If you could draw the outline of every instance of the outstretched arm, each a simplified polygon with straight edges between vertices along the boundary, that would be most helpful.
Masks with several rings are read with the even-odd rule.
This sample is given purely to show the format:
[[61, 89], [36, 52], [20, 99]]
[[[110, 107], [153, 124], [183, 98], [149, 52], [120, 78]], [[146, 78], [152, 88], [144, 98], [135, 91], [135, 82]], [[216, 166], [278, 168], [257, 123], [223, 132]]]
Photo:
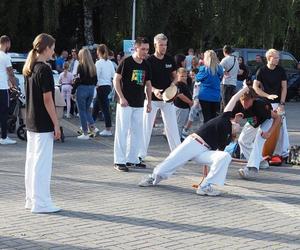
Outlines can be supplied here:
[[243, 86], [245, 86], [233, 96], [232, 97], [226, 106], [224, 110], [224, 112], [227, 112], [232, 111], [235, 106], [237, 102], [243, 94], [249, 90], [248, 86], [247, 85], [244, 80]]

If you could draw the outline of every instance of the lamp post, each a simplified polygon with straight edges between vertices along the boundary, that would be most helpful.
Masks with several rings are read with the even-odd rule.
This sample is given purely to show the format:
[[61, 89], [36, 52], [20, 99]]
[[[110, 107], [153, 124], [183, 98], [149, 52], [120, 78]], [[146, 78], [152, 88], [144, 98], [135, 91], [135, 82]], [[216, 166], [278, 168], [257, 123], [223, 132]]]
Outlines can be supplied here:
[[136, 0], [133, 0], [133, 4], [132, 15], [132, 40], [135, 40], [135, 28], [136, 12]]

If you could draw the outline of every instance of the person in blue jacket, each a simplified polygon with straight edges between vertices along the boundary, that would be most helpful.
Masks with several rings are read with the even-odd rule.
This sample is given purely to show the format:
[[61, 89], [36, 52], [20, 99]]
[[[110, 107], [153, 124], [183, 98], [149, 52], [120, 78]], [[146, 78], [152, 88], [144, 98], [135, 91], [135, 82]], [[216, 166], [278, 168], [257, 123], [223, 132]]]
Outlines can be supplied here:
[[201, 82], [199, 90], [199, 96], [198, 94], [200, 104], [202, 108], [203, 117], [204, 119], [204, 123], [216, 117], [220, 107], [221, 96], [220, 91], [220, 82], [223, 76], [223, 69], [218, 60], [216, 53], [212, 50], [207, 50], [204, 54], [204, 66], [199, 67], [199, 71], [196, 76], [196, 80]]

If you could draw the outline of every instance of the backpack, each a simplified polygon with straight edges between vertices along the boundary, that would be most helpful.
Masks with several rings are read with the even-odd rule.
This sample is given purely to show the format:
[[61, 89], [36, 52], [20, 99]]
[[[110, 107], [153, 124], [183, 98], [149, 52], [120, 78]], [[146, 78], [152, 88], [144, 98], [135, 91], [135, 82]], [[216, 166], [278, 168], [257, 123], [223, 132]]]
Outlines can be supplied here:
[[292, 145], [289, 151], [289, 155], [287, 161], [288, 164], [299, 165], [300, 165], [300, 146], [298, 145], [294, 145], [293, 147]]

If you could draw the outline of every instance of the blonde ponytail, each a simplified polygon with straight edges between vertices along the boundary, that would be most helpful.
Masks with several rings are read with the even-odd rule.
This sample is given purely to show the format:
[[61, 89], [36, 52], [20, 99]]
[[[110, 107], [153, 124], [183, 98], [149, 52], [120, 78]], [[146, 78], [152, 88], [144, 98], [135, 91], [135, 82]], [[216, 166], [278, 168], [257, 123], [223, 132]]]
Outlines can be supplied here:
[[30, 76], [32, 73], [33, 67], [37, 59], [37, 51], [34, 49], [32, 49], [29, 53], [28, 55], [22, 71], [23, 75], [26, 77]]

